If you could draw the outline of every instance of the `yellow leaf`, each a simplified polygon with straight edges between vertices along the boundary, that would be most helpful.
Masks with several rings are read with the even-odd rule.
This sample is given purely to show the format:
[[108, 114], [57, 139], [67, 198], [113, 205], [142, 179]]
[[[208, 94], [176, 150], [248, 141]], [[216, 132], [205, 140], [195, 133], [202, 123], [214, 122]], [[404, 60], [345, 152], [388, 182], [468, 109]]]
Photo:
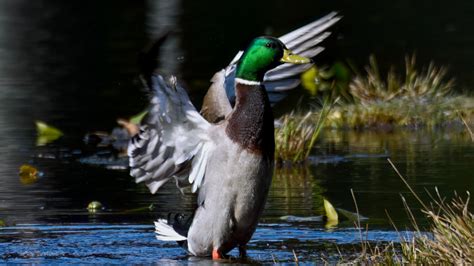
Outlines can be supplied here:
[[324, 199], [323, 201], [324, 205], [324, 210], [325, 208], [326, 215], [328, 222], [335, 223], [337, 226], [338, 220], [338, 216], [337, 212], [330, 202], [328, 200]]
[[36, 182], [38, 179], [38, 175], [37, 177], [38, 171], [35, 167], [25, 164], [20, 166], [19, 174], [20, 178], [20, 182], [25, 185], [31, 184]]
[[336, 227], [338, 225], [338, 221], [336, 220], [327, 220], [325, 224], [325, 228], [328, 229], [332, 229]]
[[39, 146], [45, 145], [61, 137], [63, 134], [60, 130], [43, 122], [44, 121], [36, 121], [37, 137], [36, 145]]

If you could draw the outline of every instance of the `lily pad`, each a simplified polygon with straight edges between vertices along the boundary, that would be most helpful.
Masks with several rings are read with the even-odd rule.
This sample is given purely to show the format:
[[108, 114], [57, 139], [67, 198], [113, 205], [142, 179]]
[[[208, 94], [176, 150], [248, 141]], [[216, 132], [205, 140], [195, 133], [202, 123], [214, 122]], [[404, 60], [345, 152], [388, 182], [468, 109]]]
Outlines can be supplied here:
[[20, 182], [25, 185], [27, 185], [35, 183], [38, 179], [38, 170], [34, 167], [30, 165], [26, 164], [22, 164], [24, 165], [21, 165], [19, 170]]
[[6, 225], [5, 221], [4, 221], [0, 219], [0, 227], [5, 227]]
[[36, 121], [37, 136], [36, 145], [38, 146], [42, 146], [54, 141], [59, 138], [63, 135], [62, 131], [54, 127], [49, 125], [42, 121]]

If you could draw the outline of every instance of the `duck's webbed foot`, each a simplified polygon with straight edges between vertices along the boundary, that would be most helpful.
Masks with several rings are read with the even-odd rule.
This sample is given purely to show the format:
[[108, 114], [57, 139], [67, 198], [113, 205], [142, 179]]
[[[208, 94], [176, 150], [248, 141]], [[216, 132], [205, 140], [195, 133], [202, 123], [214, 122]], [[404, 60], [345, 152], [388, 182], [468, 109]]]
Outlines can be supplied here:
[[246, 258], [247, 256], [247, 249], [246, 245], [239, 245], [239, 254], [241, 258]]
[[224, 259], [224, 257], [222, 253], [216, 248], [214, 248], [212, 252], [212, 258], [213, 260], [217, 260]]

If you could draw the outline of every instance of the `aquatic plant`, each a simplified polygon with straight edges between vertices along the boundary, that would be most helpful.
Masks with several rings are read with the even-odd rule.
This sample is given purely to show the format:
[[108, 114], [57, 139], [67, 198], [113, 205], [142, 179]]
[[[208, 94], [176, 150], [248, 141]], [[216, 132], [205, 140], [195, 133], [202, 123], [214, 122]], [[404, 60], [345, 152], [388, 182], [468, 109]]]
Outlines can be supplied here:
[[[426, 215], [429, 223], [429, 227], [425, 229], [419, 227], [411, 209], [402, 195], [402, 200], [409, 216], [415, 231], [411, 236], [405, 236], [400, 233], [400, 245], [392, 242], [373, 245], [364, 239], [361, 227], [360, 222], [356, 225], [359, 230], [361, 242], [359, 255], [355, 258], [353, 256], [345, 257], [341, 256], [341, 262], [357, 264], [378, 264], [380, 263], [394, 265], [410, 264], [423, 265], [442, 265], [446, 264], [467, 265], [471, 265], [474, 261], [474, 214], [469, 210], [470, 192], [466, 192], [467, 197], [464, 199], [455, 193], [455, 195], [450, 201], [441, 195], [436, 187], [434, 196], [428, 192], [431, 199], [431, 203], [427, 204], [423, 202], [392, 162], [388, 159], [390, 164], [398, 175], [421, 205], [422, 207], [421, 211]], [[392, 223], [398, 232], [398, 230], [392, 221]]]
[[433, 202], [429, 207], [422, 210], [427, 216], [431, 223], [429, 230], [430, 234], [422, 234], [417, 229], [417, 234], [410, 239], [404, 239], [401, 245], [404, 258], [408, 261], [420, 264], [444, 264], [471, 265], [474, 261], [474, 218], [473, 213], [469, 212], [468, 208], [470, 195], [468, 191], [466, 200], [457, 195], [450, 201], [446, 201], [446, 199], [440, 195], [436, 188], [436, 196], [431, 197]]
[[460, 118], [457, 114], [457, 110], [462, 110], [468, 118], [474, 118], [474, 98], [463, 96], [457, 96], [440, 99], [429, 103], [418, 104], [404, 99], [395, 99], [388, 102], [375, 102], [369, 105], [356, 104], [342, 105], [336, 106], [328, 116], [327, 126], [334, 128], [348, 128], [359, 129], [370, 128], [368, 129], [378, 128], [387, 129], [385, 128], [404, 127], [415, 128], [431, 127], [461, 126], [462, 122]]
[[[287, 163], [302, 163], [306, 161], [323, 127], [327, 117], [333, 105], [329, 96], [324, 101], [322, 108], [319, 112], [309, 112], [302, 116], [292, 113], [285, 115], [279, 119], [278, 124], [275, 128], [275, 158], [277, 162], [277, 166]], [[313, 118], [315, 113], [317, 118]]]
[[303, 161], [305, 152], [310, 148], [310, 140], [316, 133], [316, 128], [310, 121], [311, 112], [309, 112], [299, 119], [295, 119], [296, 116], [292, 113], [285, 115], [278, 120], [280, 125], [275, 128], [275, 157], [277, 161], [277, 165], [280, 165], [284, 162], [299, 162]]
[[[344, 128], [361, 129], [370, 128], [391, 129], [395, 127], [411, 127], [409, 128], [456, 126], [463, 124], [462, 118], [473, 122], [474, 114], [474, 98], [466, 95], [453, 95], [454, 79], [447, 79], [447, 68], [439, 67], [432, 63], [427, 67], [417, 69], [415, 56], [406, 56], [404, 75], [398, 75], [392, 66], [384, 78], [379, 69], [375, 57], [371, 56], [365, 74], [357, 74], [346, 89], [342, 88], [344, 83], [340, 83], [340, 88], [333, 87], [333, 94], [340, 96], [344, 100], [334, 107], [328, 115], [326, 125], [332, 128]], [[463, 113], [463, 118], [457, 115], [459, 111]]]
[[441, 196], [437, 188], [435, 188], [435, 197], [428, 192], [432, 202], [429, 205], [424, 203], [391, 161], [389, 158], [388, 161], [400, 178], [406, 185], [414, 196], [423, 207], [422, 211], [427, 217], [430, 223], [430, 226], [427, 231], [431, 234], [422, 233], [404, 197], [402, 199], [406, 210], [412, 220], [412, 224], [417, 233], [409, 239], [402, 237], [401, 246], [404, 259], [411, 263], [435, 265], [444, 264], [471, 265], [474, 261], [474, 214], [469, 210], [470, 192], [466, 191], [467, 196], [465, 200], [456, 193], [450, 201]]
[[474, 143], [474, 133], [471, 128], [469, 124], [464, 117], [464, 115], [458, 111], [459, 112], [457, 112], [464, 125], [469, 133], [470, 137], [471, 137], [471, 141], [473, 141]]
[[437, 67], [434, 63], [430, 63], [428, 67], [419, 72], [416, 68], [416, 58], [414, 55], [410, 57], [408, 55], [405, 59], [405, 76], [402, 78], [396, 74], [393, 67], [390, 69], [385, 80], [381, 76], [375, 56], [371, 55], [369, 60], [369, 64], [366, 68], [367, 75], [357, 75], [349, 85], [349, 90], [355, 101], [364, 105], [371, 104], [377, 102], [386, 102], [398, 98], [408, 99], [417, 102], [424, 102], [445, 96], [451, 92], [454, 86], [454, 80], [443, 81], [446, 79], [447, 69], [443, 67]]

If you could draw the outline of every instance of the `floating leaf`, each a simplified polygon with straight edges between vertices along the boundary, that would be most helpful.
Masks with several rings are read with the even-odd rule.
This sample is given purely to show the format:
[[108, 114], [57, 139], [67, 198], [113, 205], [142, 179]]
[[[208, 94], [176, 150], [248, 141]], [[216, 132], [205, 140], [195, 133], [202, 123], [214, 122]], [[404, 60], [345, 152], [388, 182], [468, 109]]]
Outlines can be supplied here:
[[37, 134], [40, 135], [41, 135], [62, 136], [63, 134], [60, 130], [54, 127], [49, 125], [42, 121], [36, 121]]
[[342, 216], [341, 219], [344, 217], [350, 221], [356, 221], [361, 220], [359, 221], [368, 220], [368, 218], [356, 213], [348, 211], [343, 209], [338, 208], [336, 209], [339, 215], [340, 214]]
[[34, 167], [30, 165], [25, 164], [20, 166], [19, 174], [20, 178], [20, 182], [25, 185], [31, 184], [36, 182], [38, 179], [38, 170]]
[[36, 121], [37, 137], [36, 145], [38, 146], [42, 146], [54, 141], [55, 140], [61, 137], [63, 134], [60, 130], [41, 121]]
[[4, 221], [0, 219], [0, 227], [5, 227], [6, 225], [5, 221]]
[[332, 227], [338, 224], [338, 214], [336, 210], [333, 206], [328, 200], [325, 199], [323, 200], [325, 212], [326, 213], [327, 221], [326, 227]]
[[103, 210], [103, 206], [101, 202], [97, 201], [93, 201], [88, 204], [87, 208], [90, 213], [94, 213], [101, 210], [102, 208]]
[[330, 219], [326, 220], [325, 227], [327, 229], [332, 229], [337, 227], [338, 223], [338, 221], [336, 220], [328, 220]]
[[141, 123], [141, 122], [144, 117], [148, 112], [147, 110], [146, 110], [136, 115], [131, 117], [129, 120], [130, 123], [137, 124], [137, 125]]

